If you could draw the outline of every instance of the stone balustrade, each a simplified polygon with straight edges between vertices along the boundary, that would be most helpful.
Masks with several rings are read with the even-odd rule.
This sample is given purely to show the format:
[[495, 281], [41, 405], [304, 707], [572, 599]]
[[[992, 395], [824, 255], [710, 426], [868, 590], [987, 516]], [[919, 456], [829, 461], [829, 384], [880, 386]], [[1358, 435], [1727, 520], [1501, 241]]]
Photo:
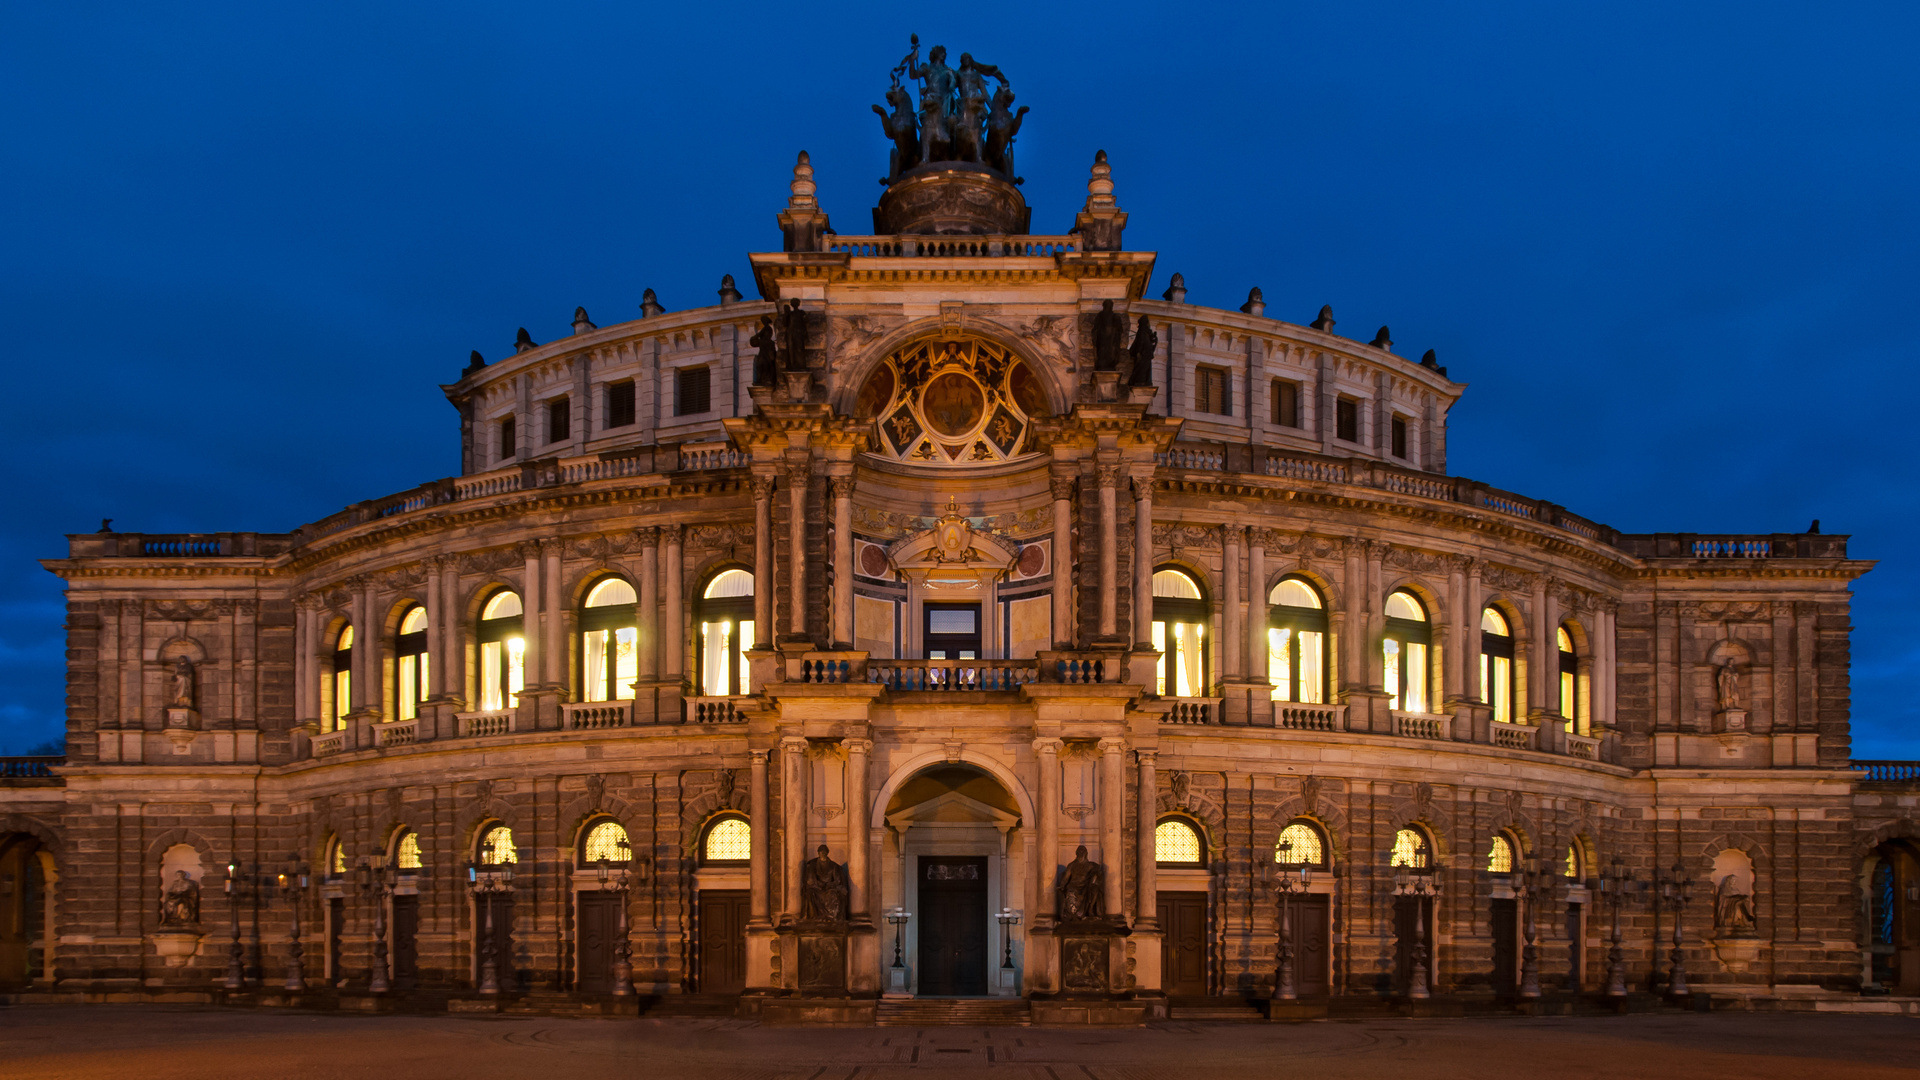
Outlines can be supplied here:
[[66, 764], [65, 756], [9, 756], [0, 758], [0, 780], [17, 781], [51, 781], [57, 779], [54, 769]]
[[932, 660], [889, 660], [867, 662], [868, 681], [879, 684], [894, 692], [989, 691], [1015, 691], [1020, 685], [1039, 681], [1039, 666], [1030, 661]]
[[608, 702], [570, 703], [562, 706], [563, 729], [571, 731], [582, 730], [600, 730], [632, 726], [632, 701], [613, 701]]
[[1920, 761], [1908, 760], [1859, 760], [1851, 763], [1849, 767], [1861, 774], [1859, 778], [1861, 782], [1910, 785], [1920, 785]]
[[381, 723], [373, 725], [376, 746], [383, 748], [412, 744], [417, 741], [419, 720], [414, 719]]
[[880, 258], [911, 257], [946, 258], [1009, 257], [1043, 257], [1080, 252], [1081, 238], [1074, 235], [982, 235], [974, 236], [904, 235], [827, 235], [822, 242], [824, 252], [855, 257]]
[[746, 723], [746, 717], [740, 708], [742, 704], [753, 699], [743, 696], [703, 696], [684, 698], [685, 720], [690, 723], [709, 724]]
[[454, 714], [460, 737], [477, 737], [507, 734], [512, 730], [515, 711], [509, 709]]
[[1191, 725], [1218, 724], [1221, 718], [1220, 709], [1222, 697], [1187, 697], [1168, 699], [1172, 705], [1162, 720], [1167, 723]]
[[1533, 750], [1538, 748], [1540, 729], [1530, 725], [1493, 721], [1490, 725], [1490, 741], [1492, 745], [1506, 749]]
[[311, 755], [315, 758], [321, 758], [341, 753], [346, 747], [348, 733], [345, 729], [313, 736], [311, 740]]
[[1393, 733], [1402, 737], [1433, 740], [1451, 740], [1453, 718], [1447, 715], [1391, 710]]
[[1324, 705], [1287, 702], [1272, 702], [1274, 727], [1290, 730], [1321, 732], [1345, 731], [1347, 727], [1347, 707], [1339, 705]]

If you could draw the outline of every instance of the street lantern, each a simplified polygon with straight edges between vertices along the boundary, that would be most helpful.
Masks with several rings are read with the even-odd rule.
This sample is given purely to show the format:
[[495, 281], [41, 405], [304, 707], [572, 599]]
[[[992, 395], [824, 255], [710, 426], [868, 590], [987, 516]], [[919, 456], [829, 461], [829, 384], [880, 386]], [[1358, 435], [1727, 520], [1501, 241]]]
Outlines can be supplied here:
[[278, 894], [286, 898], [290, 905], [292, 916], [290, 951], [284, 989], [291, 993], [302, 993], [305, 989], [302, 945], [300, 939], [300, 917], [304, 895], [309, 885], [310, 876], [307, 864], [296, 855], [290, 855], [286, 870], [277, 875]]
[[896, 969], [904, 969], [903, 956], [903, 943], [904, 927], [911, 917], [909, 912], [902, 907], [896, 907], [887, 911], [885, 915], [886, 921], [894, 927], [896, 932], [895, 955], [892, 967]]
[[1620, 920], [1620, 912], [1628, 897], [1628, 893], [1635, 883], [1623, 860], [1615, 856], [1606, 872], [1598, 880], [1600, 892], [1611, 908], [1611, 938], [1608, 953], [1608, 985], [1606, 993], [1609, 997], [1622, 998], [1627, 994]]
[[467, 865], [468, 887], [478, 908], [484, 909], [484, 925], [481, 937], [480, 984], [476, 992], [485, 995], [499, 994], [497, 951], [493, 923], [495, 897], [511, 892], [517, 851], [510, 842], [499, 852], [491, 839], [480, 844], [478, 864], [469, 860]]
[[1425, 933], [1430, 907], [1441, 891], [1438, 875], [1443, 868], [1437, 859], [1431, 859], [1428, 865], [1402, 868], [1397, 877], [1397, 891], [1413, 898], [1413, 943], [1410, 953], [1408, 998], [1412, 1000], [1427, 1000], [1430, 996], [1428, 959], [1429, 955]]
[[1672, 867], [1669, 875], [1660, 881], [1661, 895], [1673, 909], [1674, 918], [1670, 959], [1670, 978], [1668, 992], [1674, 997], [1686, 996], [1690, 994], [1684, 963], [1683, 920], [1685, 907], [1690, 902], [1693, 883], [1683, 862], [1676, 862]]
[[1020, 925], [1022, 913], [1004, 907], [995, 917], [1003, 932], [1003, 961], [1001, 966], [1003, 970], [1011, 970], [1013, 966], [1011, 955], [1011, 929]]
[[1270, 866], [1263, 866], [1268, 886], [1275, 891], [1278, 903], [1280, 928], [1273, 1000], [1292, 1001], [1297, 999], [1294, 965], [1294, 947], [1292, 933], [1292, 907], [1295, 894], [1305, 895], [1311, 882], [1312, 868], [1304, 862], [1290, 865], [1288, 859], [1294, 846], [1293, 841], [1283, 839], [1276, 846], [1276, 870]]

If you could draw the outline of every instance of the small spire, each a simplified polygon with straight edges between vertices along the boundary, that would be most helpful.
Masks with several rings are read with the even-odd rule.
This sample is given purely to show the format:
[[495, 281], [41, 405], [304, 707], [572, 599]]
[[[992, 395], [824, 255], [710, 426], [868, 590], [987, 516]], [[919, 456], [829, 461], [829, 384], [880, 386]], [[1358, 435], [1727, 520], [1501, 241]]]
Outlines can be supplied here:
[[1379, 329], [1375, 337], [1369, 344], [1384, 351], [1390, 351], [1393, 343], [1390, 337], [1389, 328], [1383, 324]]
[[1429, 348], [1424, 354], [1420, 362], [1424, 366], [1430, 369], [1438, 370], [1436, 350]]
[[643, 313], [643, 318], [649, 318], [664, 314], [666, 310], [659, 302], [654, 290], [647, 287], [643, 292], [642, 302], [640, 306]]
[[463, 378], [484, 368], [487, 364], [479, 350], [471, 350], [469, 363], [462, 373]]
[[1264, 299], [1260, 288], [1256, 286], [1251, 289], [1246, 302], [1239, 308], [1241, 312], [1256, 316], [1263, 315], [1265, 307]]
[[584, 307], [576, 307], [572, 323], [574, 334], [580, 335], [598, 328], [591, 322]]
[[718, 293], [722, 306], [738, 302], [742, 299], [742, 294], [737, 290], [734, 278], [731, 274], [725, 274], [722, 279]]
[[1322, 306], [1316, 319], [1310, 324], [1311, 328], [1324, 332], [1331, 333], [1336, 323], [1333, 317], [1331, 304]]
[[[113, 533], [112, 524], [113, 519], [109, 518], [102, 518], [98, 533]], [[1811, 531], [1818, 532], [1817, 523], [1816, 519], [1815, 528]]]
[[1187, 290], [1183, 275], [1177, 272], [1172, 275], [1168, 288], [1163, 294], [1163, 299], [1173, 303], [1184, 303]]
[[[1810, 526], [1807, 528], [1807, 533], [1811, 535], [1817, 535], [1821, 533], [1820, 523], [1820, 519], [1812, 519]], [[108, 522], [104, 522], [102, 531], [112, 531], [104, 527]]]
[[524, 327], [518, 328], [515, 344], [515, 353], [524, 353], [537, 347], [537, 343], [532, 340], [529, 331]]
[[816, 187], [813, 178], [813, 171], [808, 153], [803, 150], [799, 152], [790, 187], [790, 196], [788, 204], [790, 209], [816, 209], [818, 205], [815, 195]]
[[1086, 206], [1087, 210], [1112, 209], [1117, 205], [1113, 195], [1114, 186], [1111, 177], [1112, 170], [1105, 151], [1099, 150], [1092, 165], [1088, 185], [1088, 198]]

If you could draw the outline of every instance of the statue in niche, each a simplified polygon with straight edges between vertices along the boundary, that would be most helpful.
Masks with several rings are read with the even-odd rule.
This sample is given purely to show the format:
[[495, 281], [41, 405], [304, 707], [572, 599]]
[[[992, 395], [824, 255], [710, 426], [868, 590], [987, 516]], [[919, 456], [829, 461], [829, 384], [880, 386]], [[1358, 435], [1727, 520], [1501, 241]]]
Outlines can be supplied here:
[[169, 677], [169, 706], [190, 709], [194, 707], [194, 673], [193, 664], [184, 656], [177, 657]]
[[791, 300], [788, 308], [781, 312], [782, 328], [785, 341], [784, 353], [786, 370], [792, 372], [805, 371], [807, 367], [806, 359], [807, 343], [807, 313], [802, 309], [798, 300]]
[[1144, 313], [1139, 318], [1134, 339], [1128, 350], [1131, 365], [1128, 382], [1129, 386], [1152, 386], [1152, 364], [1158, 341], [1158, 335], [1150, 326], [1148, 318]]
[[1126, 321], [1124, 316], [1115, 311], [1113, 300], [1102, 301], [1102, 309], [1094, 318], [1092, 335], [1096, 353], [1095, 371], [1119, 371], [1125, 347]]
[[1729, 873], [1717, 880], [1714, 889], [1714, 925], [1716, 930], [1732, 936], [1742, 936], [1752, 934], [1755, 930], [1757, 922], [1753, 897], [1750, 890], [1741, 892], [1736, 873]]
[[1718, 706], [1722, 712], [1741, 709], [1741, 693], [1735, 660], [1730, 657], [1719, 669], [1716, 675]]
[[167, 885], [161, 900], [161, 926], [171, 928], [196, 927], [200, 921], [200, 886], [183, 870], [175, 871], [175, 880]]
[[1088, 849], [1084, 844], [1076, 848], [1075, 859], [1067, 865], [1063, 873], [1058, 893], [1058, 917], [1061, 922], [1092, 921], [1104, 917], [1103, 867], [1088, 857]]
[[757, 349], [752, 370], [752, 386], [774, 386], [779, 361], [772, 316], [762, 316], [759, 329], [749, 339], [749, 345]]
[[817, 856], [803, 863], [801, 879], [802, 921], [837, 922], [846, 921], [850, 886], [844, 867], [830, 859], [827, 845], [817, 847]]

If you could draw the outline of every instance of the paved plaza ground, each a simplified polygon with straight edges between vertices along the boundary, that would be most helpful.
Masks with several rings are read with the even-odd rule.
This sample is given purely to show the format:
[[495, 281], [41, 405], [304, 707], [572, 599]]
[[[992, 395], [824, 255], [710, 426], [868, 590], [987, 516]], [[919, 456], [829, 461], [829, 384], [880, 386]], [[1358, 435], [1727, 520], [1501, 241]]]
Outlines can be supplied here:
[[1682, 1076], [1747, 1080], [1920, 1076], [1920, 1020], [1899, 1017], [1743, 1014], [1324, 1022], [1292, 1026], [1167, 1023], [1136, 1030], [981, 1028], [776, 1029], [731, 1020], [360, 1017], [295, 1013], [107, 1006], [0, 1008], [0, 1076], [10, 1080], [268, 1077], [285, 1080], [405, 1077], [409, 1080], [596, 1080], [603, 1077], [639, 1080], [871, 1080], [924, 1075], [946, 1080], [1144, 1080], [1243, 1077], [1555, 1078]]

